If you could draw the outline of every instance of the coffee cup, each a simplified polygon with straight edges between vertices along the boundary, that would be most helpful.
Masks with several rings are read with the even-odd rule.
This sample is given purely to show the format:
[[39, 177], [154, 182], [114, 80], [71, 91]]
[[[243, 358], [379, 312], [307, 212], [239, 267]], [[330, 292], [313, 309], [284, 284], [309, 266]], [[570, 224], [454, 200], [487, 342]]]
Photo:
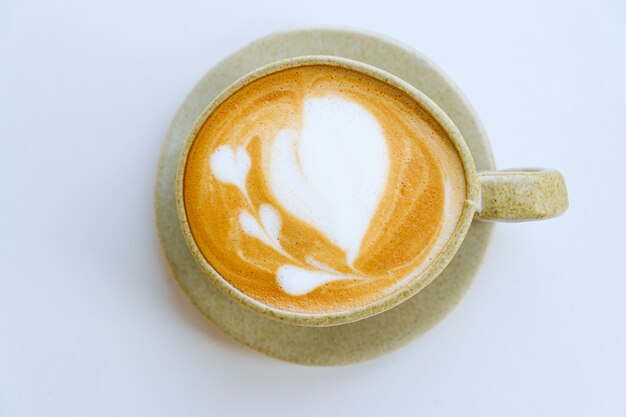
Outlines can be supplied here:
[[292, 324], [308, 326], [332, 326], [360, 320], [392, 308], [419, 292], [439, 275], [457, 252], [473, 221], [525, 221], [555, 217], [567, 209], [567, 193], [563, 176], [554, 170], [532, 168], [478, 173], [466, 142], [448, 115], [420, 91], [392, 74], [361, 62], [330, 56], [306, 56], [277, 61], [249, 73], [225, 89], [203, 111], [186, 139], [180, 158], [176, 182], [176, 198], [180, 224], [189, 249], [207, 278], [234, 300], [263, 315]]

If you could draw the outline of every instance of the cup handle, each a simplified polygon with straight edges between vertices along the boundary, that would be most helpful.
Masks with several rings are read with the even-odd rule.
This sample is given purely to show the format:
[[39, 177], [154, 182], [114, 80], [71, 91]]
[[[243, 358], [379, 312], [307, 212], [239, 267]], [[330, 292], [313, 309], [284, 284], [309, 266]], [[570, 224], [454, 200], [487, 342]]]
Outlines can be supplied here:
[[550, 169], [533, 169], [525, 168], [507, 170], [480, 172], [478, 176], [481, 192], [481, 203], [476, 214], [476, 219], [486, 221], [518, 222], [551, 218], [561, 215], [568, 207], [568, 196], [564, 178], [560, 172]]

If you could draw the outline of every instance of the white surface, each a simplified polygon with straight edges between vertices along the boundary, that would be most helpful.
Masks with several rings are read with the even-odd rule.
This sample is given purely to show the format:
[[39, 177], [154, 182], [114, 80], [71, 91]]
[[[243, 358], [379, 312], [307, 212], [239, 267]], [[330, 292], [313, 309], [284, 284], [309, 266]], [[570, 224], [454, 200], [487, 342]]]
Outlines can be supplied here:
[[[622, 1], [485, 3], [344, 2], [320, 0], [312, 2], [207, 2], [21, 2], [4, 0], [0, 8], [0, 416], [243, 416], [417, 415], [432, 416], [605, 416], [626, 414], [626, 273], [624, 269], [625, 236], [624, 135], [626, 126], [626, 5]], [[186, 93], [211, 65], [246, 43], [273, 31], [322, 24], [343, 24], [372, 29], [408, 43], [431, 57], [459, 84], [475, 106], [489, 132], [499, 167], [549, 166], [561, 169], [568, 181], [572, 205], [564, 218], [540, 223], [499, 225], [485, 262], [472, 288], [456, 310], [434, 330], [401, 350], [369, 363], [339, 368], [310, 368], [279, 362], [238, 346], [198, 315], [174, 284], [159, 250], [152, 214], [152, 192], [158, 151], [168, 123]]]

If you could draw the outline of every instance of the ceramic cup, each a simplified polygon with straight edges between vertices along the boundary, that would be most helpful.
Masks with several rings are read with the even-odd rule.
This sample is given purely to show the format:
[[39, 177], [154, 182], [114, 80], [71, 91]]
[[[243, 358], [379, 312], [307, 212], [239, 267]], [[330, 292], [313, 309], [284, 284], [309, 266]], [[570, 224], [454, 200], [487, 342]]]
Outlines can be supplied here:
[[[218, 95], [204, 110], [188, 135], [180, 157], [176, 180], [176, 196], [178, 215], [185, 240], [195, 260], [208, 279], [229, 297], [258, 313], [287, 323], [305, 326], [327, 326], [343, 324], [363, 319], [385, 311], [405, 301], [432, 282], [445, 268], [457, 252], [473, 221], [498, 221], [517, 222], [550, 218], [562, 214], [569, 204], [564, 179], [558, 171], [547, 169], [522, 169], [482, 172], [477, 172], [473, 158], [463, 137], [448, 115], [424, 94], [403, 80], [376, 67], [352, 60], [331, 56], [303, 56], [277, 61], [257, 69], [237, 80]], [[359, 306], [349, 311], [305, 314], [282, 310], [268, 306], [248, 296], [233, 286], [217, 272], [204, 257], [198, 247], [190, 230], [184, 205], [183, 192], [184, 174], [188, 153], [200, 129], [213, 110], [240, 88], [263, 76], [289, 68], [317, 64], [338, 66], [356, 71], [385, 82], [405, 92], [437, 121], [445, 131], [456, 148], [464, 169], [466, 185], [466, 199], [454, 233], [446, 245], [429, 267], [411, 280], [400, 290], [376, 302]]]

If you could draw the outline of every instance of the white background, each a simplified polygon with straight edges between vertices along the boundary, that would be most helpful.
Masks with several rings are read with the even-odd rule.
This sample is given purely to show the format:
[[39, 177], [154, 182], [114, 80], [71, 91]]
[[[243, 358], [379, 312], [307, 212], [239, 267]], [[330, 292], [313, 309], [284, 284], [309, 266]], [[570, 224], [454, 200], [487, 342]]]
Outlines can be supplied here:
[[[183, 2], [141, 1], [0, 1], [0, 416], [7, 416], [391, 416], [626, 416], [626, 280], [625, 263], [626, 2], [621, 1], [503, 2], [379, 1], [341, 2], [337, 0], [250, 2], [232, 0]], [[159, 149], [171, 117], [191, 87], [216, 62], [252, 40], [278, 30], [327, 24], [354, 26], [380, 32], [415, 47], [433, 59], [459, 84], [476, 108], [490, 135], [499, 167], [542, 166], [559, 168], [568, 180], [571, 209], [561, 218], [540, 223], [499, 225], [479, 276], [459, 306], [438, 327], [399, 351], [364, 364], [335, 368], [312, 368], [283, 363], [239, 346], [198, 315], [174, 284], [160, 251], [153, 219], [153, 185]]]

